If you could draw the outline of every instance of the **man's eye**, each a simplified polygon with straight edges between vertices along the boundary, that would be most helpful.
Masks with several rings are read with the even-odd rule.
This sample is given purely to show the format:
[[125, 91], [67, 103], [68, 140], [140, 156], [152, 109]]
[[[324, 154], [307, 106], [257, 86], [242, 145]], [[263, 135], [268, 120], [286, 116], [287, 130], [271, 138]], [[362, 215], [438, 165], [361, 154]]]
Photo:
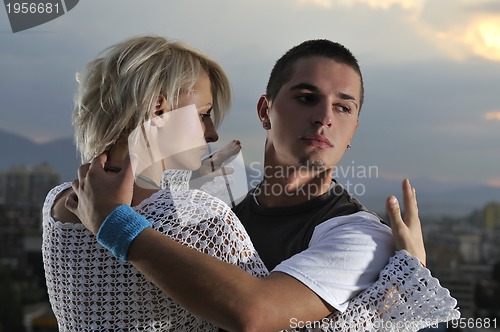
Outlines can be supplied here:
[[333, 107], [338, 110], [342, 113], [348, 113], [350, 114], [352, 112], [350, 108], [346, 106], [342, 105], [334, 105]]
[[304, 95], [300, 95], [296, 98], [301, 102], [306, 103], [313, 103], [316, 99], [314, 95], [309, 94], [305, 94]]

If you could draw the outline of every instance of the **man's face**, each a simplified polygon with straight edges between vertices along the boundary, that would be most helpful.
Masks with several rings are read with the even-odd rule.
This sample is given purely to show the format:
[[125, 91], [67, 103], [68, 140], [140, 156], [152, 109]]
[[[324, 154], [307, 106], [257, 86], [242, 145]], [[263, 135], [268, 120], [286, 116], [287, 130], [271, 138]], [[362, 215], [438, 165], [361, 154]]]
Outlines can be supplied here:
[[259, 115], [262, 121], [266, 120], [271, 124], [268, 132], [266, 150], [266, 160], [272, 166], [290, 166], [316, 168], [331, 168], [339, 162], [347, 148], [353, 136], [358, 124], [358, 119], [361, 85], [360, 78], [356, 71], [347, 65], [339, 63], [331, 59], [316, 56], [299, 59], [295, 64], [293, 76], [290, 81], [283, 85], [272, 103], [259, 103]]

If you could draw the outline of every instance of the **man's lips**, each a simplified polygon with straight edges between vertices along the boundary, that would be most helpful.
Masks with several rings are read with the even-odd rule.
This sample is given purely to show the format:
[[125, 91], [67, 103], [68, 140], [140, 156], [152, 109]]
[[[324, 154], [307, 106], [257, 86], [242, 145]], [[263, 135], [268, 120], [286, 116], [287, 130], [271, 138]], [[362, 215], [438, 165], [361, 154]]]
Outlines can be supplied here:
[[333, 147], [333, 145], [328, 138], [322, 135], [314, 134], [310, 134], [302, 136], [299, 138], [304, 141], [309, 145], [311, 145], [315, 147], [324, 148], [329, 148]]

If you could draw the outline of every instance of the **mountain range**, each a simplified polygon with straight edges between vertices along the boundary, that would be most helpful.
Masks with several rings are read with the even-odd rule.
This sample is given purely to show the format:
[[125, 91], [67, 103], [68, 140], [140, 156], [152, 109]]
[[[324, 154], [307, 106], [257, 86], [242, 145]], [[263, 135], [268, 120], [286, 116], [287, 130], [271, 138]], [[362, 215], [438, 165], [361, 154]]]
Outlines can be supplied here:
[[54, 170], [60, 174], [62, 181], [70, 181], [76, 177], [76, 170], [80, 164], [80, 160], [73, 142], [72, 138], [59, 139], [45, 143], [36, 143], [20, 135], [13, 134], [0, 129], [0, 132], [0, 166], [0, 170], [4, 171], [16, 166], [25, 166], [32, 167], [42, 163], [48, 163]]
[[[500, 202], [500, 188], [483, 185], [464, 185], [460, 183], [448, 183], [429, 178], [412, 178], [412, 184], [417, 190], [419, 209], [421, 215], [436, 216], [450, 216], [454, 217], [466, 215], [490, 202]], [[59, 139], [45, 143], [37, 143], [18, 135], [0, 130], [0, 172], [15, 166], [24, 165], [31, 167], [45, 162], [49, 164], [55, 171], [59, 173], [62, 181], [72, 181], [76, 176], [76, 170], [81, 163], [72, 138]], [[385, 200], [389, 195], [394, 194], [399, 197], [401, 202], [401, 180], [393, 180], [380, 177], [357, 180], [344, 178], [339, 180], [353, 195], [357, 195], [361, 202], [370, 209], [380, 213], [384, 213]], [[347, 181], [352, 184], [349, 189], [346, 185]]]

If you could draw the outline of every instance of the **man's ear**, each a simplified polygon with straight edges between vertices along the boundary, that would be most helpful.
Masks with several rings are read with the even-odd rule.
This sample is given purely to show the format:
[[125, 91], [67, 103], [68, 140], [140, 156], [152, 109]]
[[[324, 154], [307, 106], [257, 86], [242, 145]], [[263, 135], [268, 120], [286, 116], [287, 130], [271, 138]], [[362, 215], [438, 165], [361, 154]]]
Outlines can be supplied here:
[[269, 111], [270, 103], [266, 95], [262, 95], [259, 99], [257, 105], [257, 111], [259, 119], [262, 123], [265, 121], [269, 121]]

